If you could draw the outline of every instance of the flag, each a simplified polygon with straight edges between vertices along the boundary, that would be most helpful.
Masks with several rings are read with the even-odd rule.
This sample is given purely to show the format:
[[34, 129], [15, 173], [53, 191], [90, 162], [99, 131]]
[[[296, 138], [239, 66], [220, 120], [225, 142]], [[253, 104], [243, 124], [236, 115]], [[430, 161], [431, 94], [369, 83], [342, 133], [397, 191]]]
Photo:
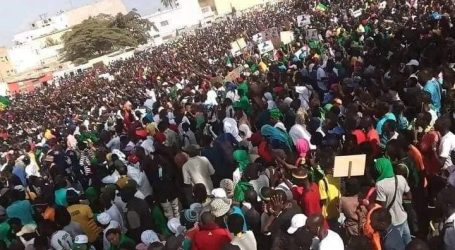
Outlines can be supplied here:
[[10, 104], [11, 103], [8, 97], [6, 96], [0, 96], [0, 111], [2, 111], [6, 109]]
[[316, 7], [315, 9], [319, 11], [324, 12], [327, 10], [327, 6], [322, 3], [319, 3]]
[[231, 59], [228, 55], [225, 60], [226, 60], [226, 66], [228, 67], [232, 67], [232, 64]]

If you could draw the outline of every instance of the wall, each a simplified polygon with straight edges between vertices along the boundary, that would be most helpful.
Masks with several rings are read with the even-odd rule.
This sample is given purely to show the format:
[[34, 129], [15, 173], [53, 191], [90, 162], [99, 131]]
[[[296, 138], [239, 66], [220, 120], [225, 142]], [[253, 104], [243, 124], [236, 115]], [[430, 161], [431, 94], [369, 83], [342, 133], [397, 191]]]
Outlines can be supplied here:
[[262, 0], [214, 0], [215, 5], [218, 15], [224, 15], [228, 14], [232, 12], [232, 7], [233, 7], [238, 11], [244, 10], [252, 7], [256, 5], [264, 3], [264, 1]]
[[9, 78], [15, 75], [15, 71], [12, 64], [6, 48], [0, 48], [0, 82], [5, 81], [5, 79]]
[[69, 28], [80, 23], [84, 20], [97, 15], [102, 14], [116, 15], [120, 13], [126, 14], [128, 12], [126, 7], [121, 0], [103, 0], [98, 2], [78, 8], [65, 12], [68, 22]]

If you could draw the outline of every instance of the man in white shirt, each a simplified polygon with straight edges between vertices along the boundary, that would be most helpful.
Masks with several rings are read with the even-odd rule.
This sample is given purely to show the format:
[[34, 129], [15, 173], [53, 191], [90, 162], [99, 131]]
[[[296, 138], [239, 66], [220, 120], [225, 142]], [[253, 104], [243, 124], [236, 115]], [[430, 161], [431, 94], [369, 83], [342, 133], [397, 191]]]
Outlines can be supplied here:
[[339, 235], [331, 230], [325, 229], [324, 224], [324, 217], [320, 214], [313, 214], [308, 217], [306, 221], [306, 225], [308, 229], [313, 236], [318, 238], [319, 242], [317, 241], [313, 241], [312, 249], [327, 250], [344, 250], [344, 245], [343, 241]]
[[207, 193], [211, 193], [213, 188], [213, 184], [210, 176], [214, 174], [215, 171], [212, 165], [207, 158], [199, 155], [199, 151], [200, 149], [198, 145], [189, 145], [183, 149], [190, 157], [188, 161], [182, 166], [183, 180], [185, 184], [194, 186], [195, 184], [202, 183], [206, 187]]
[[114, 228], [118, 228], [121, 229], [120, 226], [120, 224], [116, 221], [111, 219], [111, 217], [108, 213], [104, 212], [99, 214], [98, 214], [96, 218], [98, 223], [103, 227], [103, 249], [105, 250], [109, 250], [110, 248], [110, 244], [106, 237], [106, 232], [110, 229]]
[[243, 230], [244, 220], [241, 215], [237, 214], [230, 214], [227, 222], [229, 231], [235, 235], [231, 241], [231, 244], [237, 246], [242, 250], [256, 250], [257, 248], [257, 243], [254, 235], [252, 231], [249, 230], [245, 232]]
[[439, 117], [435, 124], [435, 129], [441, 134], [441, 139], [438, 150], [439, 158], [442, 169], [446, 169], [453, 165], [452, 161], [450, 156], [451, 152], [455, 150], [455, 136], [450, 130], [451, 125], [451, 121], [449, 117]]

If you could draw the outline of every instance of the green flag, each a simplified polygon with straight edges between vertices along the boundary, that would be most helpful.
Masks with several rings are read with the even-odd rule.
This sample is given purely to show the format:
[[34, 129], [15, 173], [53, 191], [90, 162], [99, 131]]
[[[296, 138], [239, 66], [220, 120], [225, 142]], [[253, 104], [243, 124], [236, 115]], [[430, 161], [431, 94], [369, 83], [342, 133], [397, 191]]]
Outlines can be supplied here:
[[8, 97], [6, 96], [0, 96], [0, 111], [5, 110], [11, 103]]

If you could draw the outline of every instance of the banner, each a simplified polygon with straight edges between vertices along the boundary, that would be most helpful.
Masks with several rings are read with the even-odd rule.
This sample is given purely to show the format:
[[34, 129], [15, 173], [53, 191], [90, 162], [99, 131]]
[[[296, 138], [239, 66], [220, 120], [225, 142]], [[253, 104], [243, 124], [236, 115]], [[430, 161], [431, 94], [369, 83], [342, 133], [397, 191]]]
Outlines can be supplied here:
[[280, 34], [278, 29], [277, 27], [273, 27], [268, 29], [263, 32], [264, 34], [264, 38], [267, 42], [267, 40], [271, 40], [275, 39], [280, 38]]
[[272, 42], [273, 41], [269, 40], [258, 44], [258, 49], [261, 55], [268, 52], [273, 51], [274, 47]]
[[309, 15], [301, 15], [297, 16], [297, 23], [298, 27], [303, 27], [311, 24], [311, 16]]
[[319, 38], [317, 29], [307, 29], [306, 32], [306, 40], [319, 40]]
[[292, 43], [290, 42], [294, 41], [294, 35], [292, 31], [284, 31], [280, 33], [280, 39], [282, 43], [286, 45], [287, 44]]

